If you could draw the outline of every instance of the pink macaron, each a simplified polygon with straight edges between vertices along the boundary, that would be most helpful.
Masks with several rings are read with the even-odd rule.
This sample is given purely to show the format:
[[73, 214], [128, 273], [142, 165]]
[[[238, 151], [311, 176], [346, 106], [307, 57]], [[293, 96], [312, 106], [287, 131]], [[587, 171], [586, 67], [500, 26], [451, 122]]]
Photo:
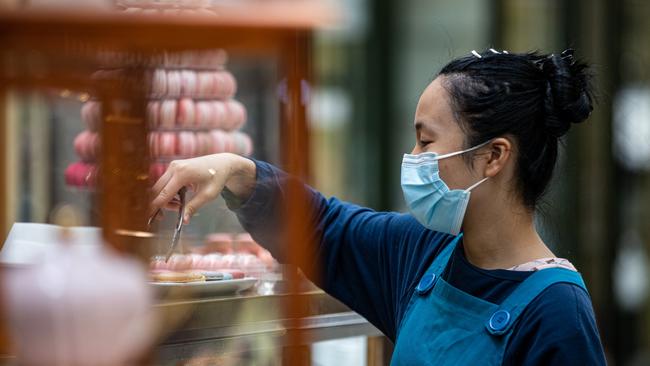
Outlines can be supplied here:
[[149, 156], [153, 159], [157, 159], [162, 157], [161, 153], [160, 152], [160, 135], [159, 137], [160, 132], [153, 131], [152, 133], [151, 131], [147, 137], [147, 140], [149, 144]]
[[205, 51], [200, 54], [200, 58], [196, 60], [197, 62], [197, 66], [202, 67], [214, 69], [222, 68], [226, 64], [228, 59], [228, 55], [226, 51], [222, 49], [214, 49], [216, 50]]
[[228, 71], [220, 71], [223, 84], [224, 96], [227, 97], [232, 97], [236, 94], [237, 88], [237, 83], [235, 78], [233, 74]]
[[96, 183], [96, 176], [97, 170], [95, 165], [87, 163], [81, 162], [76, 162], [71, 164], [66, 168], [65, 173], [65, 179], [67, 184], [71, 186], [80, 187], [94, 187]]
[[176, 139], [177, 147], [176, 145], [176, 150], [179, 156], [186, 158], [194, 157], [196, 155], [197, 147], [197, 141], [195, 133], [187, 131], [182, 131], [177, 134]]
[[176, 271], [188, 270], [192, 264], [192, 260], [189, 256], [180, 254], [174, 254], [169, 258], [168, 265], [169, 269]]
[[227, 81], [223, 74], [223, 71], [210, 72], [211, 77], [214, 79], [214, 88], [211, 92], [211, 95], [216, 98], [225, 99], [230, 97], [227, 94], [227, 84], [226, 86]]
[[97, 158], [100, 146], [99, 145], [99, 137], [97, 133], [84, 130], [79, 134], [75, 137], [74, 144], [74, 148], [76, 153], [83, 161], [88, 162], [94, 162]]
[[159, 156], [169, 158], [175, 157], [177, 154], [176, 148], [177, 144], [177, 135], [173, 132], [158, 132], [156, 141], [157, 140]]
[[197, 96], [202, 97], [210, 97], [214, 96], [215, 84], [215, 79], [212, 77], [211, 72], [198, 72], [197, 75]]
[[72, 163], [65, 169], [64, 174], [65, 181], [68, 186], [78, 186], [77, 182], [76, 181], [77, 173], [76, 175], [77, 168], [78, 170], [77, 165], [79, 163]]
[[214, 101], [210, 103], [212, 111], [212, 117], [209, 124], [210, 128], [222, 129], [226, 123], [227, 117], [227, 109], [225, 103], [222, 101]]
[[197, 144], [197, 148], [196, 155], [201, 156], [208, 155], [212, 153], [212, 145], [213, 143], [211, 135], [207, 132], [197, 132], [196, 135]]
[[88, 130], [95, 132], [98, 131], [101, 120], [101, 103], [97, 101], [89, 100], [82, 106], [81, 111], [81, 116], [82, 120], [85, 124]]
[[224, 102], [226, 113], [225, 120], [221, 127], [225, 130], [230, 131], [241, 128], [245, 124], [247, 116], [246, 115], [246, 110], [242, 103], [236, 100], [231, 99]]
[[181, 95], [187, 97], [191, 97], [196, 96], [197, 92], [197, 76], [194, 71], [186, 70], [182, 70], [181, 73]]
[[146, 110], [147, 116], [147, 122], [150, 128], [153, 129], [157, 128], [159, 126], [160, 116], [160, 102], [156, 101], [150, 101], [147, 105], [147, 112]]
[[244, 156], [250, 156], [253, 151], [253, 145], [250, 136], [242, 132], [236, 131], [231, 134], [232, 138], [234, 147], [234, 153]]
[[209, 132], [212, 139], [211, 153], [220, 153], [229, 152], [232, 145], [231, 138], [229, 134], [221, 130], [213, 130]]
[[212, 107], [211, 102], [204, 101], [200, 101], [195, 103], [195, 125], [200, 128], [210, 128], [214, 117], [214, 111]]
[[186, 128], [191, 127], [195, 125], [195, 105], [193, 100], [189, 98], [184, 98], [178, 101], [178, 109], [177, 122], [178, 126]]
[[158, 132], [153, 131], [155, 132], [150, 132], [147, 137], [147, 140], [149, 148], [149, 154], [151, 158], [155, 159], [160, 157], [159, 147], [158, 140]]
[[174, 98], [175, 97], [179, 97], [181, 94], [182, 83], [181, 72], [176, 70], [168, 70], [167, 73], [167, 96]]
[[159, 126], [165, 129], [170, 129], [175, 127], [177, 114], [177, 100], [163, 100], [160, 105]]
[[158, 97], [166, 95], [167, 91], [167, 76], [165, 70], [161, 69], [156, 69], [153, 73], [152, 79], [151, 94]]

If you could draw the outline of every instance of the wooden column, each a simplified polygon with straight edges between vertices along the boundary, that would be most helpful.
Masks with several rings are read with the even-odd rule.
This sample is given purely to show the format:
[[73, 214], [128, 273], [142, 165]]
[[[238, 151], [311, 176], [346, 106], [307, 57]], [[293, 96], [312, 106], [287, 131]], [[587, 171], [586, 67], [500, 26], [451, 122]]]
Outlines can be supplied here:
[[[308, 142], [309, 136], [307, 121], [307, 110], [309, 87], [309, 68], [310, 36], [308, 32], [288, 32], [284, 45], [283, 60], [286, 88], [286, 94], [280, 95], [282, 106], [282, 154], [283, 164], [288, 173], [304, 180], [308, 178], [309, 150]], [[288, 200], [287, 205], [288, 211], [286, 216], [287, 234], [287, 256], [290, 263], [300, 264], [303, 272], [314, 274], [319, 272], [314, 268], [309, 268], [309, 247], [315, 244], [308, 241], [313, 223], [308, 220], [310, 207], [301, 196], [302, 189], [300, 181], [291, 180], [286, 188]], [[297, 271], [287, 271], [290, 295], [284, 306], [289, 328], [300, 327], [307, 305], [303, 297], [297, 295], [300, 290], [300, 277]], [[302, 332], [289, 331], [288, 336], [290, 345], [283, 350], [283, 365], [310, 365], [309, 349], [303, 346]]]

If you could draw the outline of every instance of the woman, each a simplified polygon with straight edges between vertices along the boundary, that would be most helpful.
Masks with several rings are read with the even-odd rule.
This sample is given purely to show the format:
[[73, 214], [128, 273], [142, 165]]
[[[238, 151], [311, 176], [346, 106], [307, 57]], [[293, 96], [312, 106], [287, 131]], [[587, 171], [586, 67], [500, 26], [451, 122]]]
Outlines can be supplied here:
[[[580, 275], [566, 259], [557, 258], [539, 236], [533, 222], [535, 207], [549, 184], [557, 158], [558, 139], [567, 133], [572, 123], [583, 122], [593, 110], [586, 65], [575, 60], [571, 49], [559, 55], [513, 54], [491, 50], [452, 60], [422, 93], [415, 114], [416, 143], [412, 153], [403, 155], [401, 183], [410, 214], [382, 213], [325, 197], [305, 185], [302, 192], [309, 201], [315, 228], [308, 257], [322, 268], [316, 277], [318, 285], [365, 317], [395, 342], [393, 364], [470, 365], [596, 365], [605, 363], [591, 302]], [[196, 193], [187, 207], [186, 222], [201, 206], [222, 193], [246, 230], [282, 260], [282, 246], [277, 243], [278, 214], [283, 208], [283, 186], [290, 177], [269, 164], [228, 154], [221, 154], [174, 162], [153, 188], [153, 210], [168, 205], [181, 186], [191, 186]]]

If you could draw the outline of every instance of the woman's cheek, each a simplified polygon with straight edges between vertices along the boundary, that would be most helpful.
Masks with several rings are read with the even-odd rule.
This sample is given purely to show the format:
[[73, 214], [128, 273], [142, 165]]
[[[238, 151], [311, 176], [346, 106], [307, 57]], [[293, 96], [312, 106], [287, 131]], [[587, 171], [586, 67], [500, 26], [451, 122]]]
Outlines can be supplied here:
[[439, 161], [439, 166], [440, 176], [447, 185], [449, 189], [459, 189], [459, 179], [461, 179], [460, 175], [463, 174], [462, 168], [458, 166], [445, 161], [446, 159]]

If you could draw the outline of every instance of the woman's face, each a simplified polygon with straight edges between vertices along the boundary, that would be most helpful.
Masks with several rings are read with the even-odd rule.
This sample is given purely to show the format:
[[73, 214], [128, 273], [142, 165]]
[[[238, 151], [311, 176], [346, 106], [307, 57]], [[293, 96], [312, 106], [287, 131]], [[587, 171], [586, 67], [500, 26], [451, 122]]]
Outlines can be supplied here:
[[[440, 154], [455, 152], [464, 149], [465, 134], [456, 120], [451, 105], [449, 96], [443, 85], [443, 77], [437, 77], [423, 92], [416, 107], [415, 120], [416, 144], [411, 154], [418, 154], [424, 152], [434, 152]], [[450, 189], [465, 189], [483, 178], [467, 165], [462, 155], [447, 158], [439, 161], [440, 176]]]

